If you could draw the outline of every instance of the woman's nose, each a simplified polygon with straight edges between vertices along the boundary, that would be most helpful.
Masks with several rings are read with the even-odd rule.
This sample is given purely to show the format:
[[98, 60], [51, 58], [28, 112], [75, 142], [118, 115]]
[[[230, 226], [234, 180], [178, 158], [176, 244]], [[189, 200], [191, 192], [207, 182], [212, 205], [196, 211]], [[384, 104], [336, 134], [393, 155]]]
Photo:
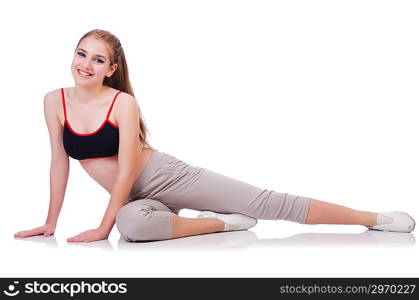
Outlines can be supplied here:
[[81, 66], [86, 70], [90, 70], [91, 68], [91, 63], [90, 59], [86, 58], [82, 61]]

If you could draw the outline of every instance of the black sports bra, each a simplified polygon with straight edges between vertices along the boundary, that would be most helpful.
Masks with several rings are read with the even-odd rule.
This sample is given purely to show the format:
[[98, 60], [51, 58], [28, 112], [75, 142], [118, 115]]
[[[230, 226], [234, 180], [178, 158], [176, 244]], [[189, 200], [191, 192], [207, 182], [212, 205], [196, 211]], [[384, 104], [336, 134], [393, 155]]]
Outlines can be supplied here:
[[115, 100], [121, 91], [118, 91], [115, 96], [110, 107], [105, 120], [99, 128], [93, 132], [84, 134], [78, 133], [73, 130], [67, 119], [66, 105], [65, 104], [64, 89], [61, 87], [62, 100], [64, 111], [65, 121], [63, 135], [63, 143], [66, 153], [71, 157], [78, 160], [106, 157], [110, 157], [118, 154], [119, 142], [119, 126], [113, 123], [109, 120], [109, 116], [113, 107]]

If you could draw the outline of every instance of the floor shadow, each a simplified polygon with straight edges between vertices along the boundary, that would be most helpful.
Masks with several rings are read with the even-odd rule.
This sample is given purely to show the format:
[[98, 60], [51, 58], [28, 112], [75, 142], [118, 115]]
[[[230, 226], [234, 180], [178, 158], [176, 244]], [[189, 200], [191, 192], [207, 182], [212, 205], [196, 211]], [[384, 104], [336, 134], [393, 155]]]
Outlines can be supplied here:
[[37, 235], [35, 236], [23, 238], [13, 238], [18, 241], [22, 241], [32, 243], [40, 243], [44, 244], [48, 247], [57, 248], [59, 247], [55, 236], [54, 235], [48, 236], [50, 237], [45, 237], [42, 235]]
[[[203, 250], [226, 249], [236, 249], [261, 248], [276, 247], [280, 248], [285, 247], [342, 247], [346, 248], [351, 247], [413, 247], [416, 241], [413, 233], [406, 233], [388, 232], [372, 230], [367, 230], [361, 233], [303, 233], [281, 238], [277, 238], [259, 239], [255, 233], [249, 230], [237, 231], [213, 233], [160, 241], [132, 242], [128, 242], [120, 236], [117, 245], [117, 249], [114, 248], [108, 239], [89, 243], [66, 243], [72, 246], [81, 247], [96, 248], [107, 251], [124, 250], [145, 250], [149, 249], [154, 251], [181, 250]], [[50, 247], [59, 247], [55, 235], [47, 237], [40, 235], [23, 239], [15, 238], [17, 240], [35, 243], [43, 243]]]
[[[55, 234], [48, 237], [44, 237], [43, 235], [36, 235], [38, 236], [34, 236], [25, 238], [15, 238], [15, 240], [23, 241], [31, 243], [41, 243], [45, 244], [49, 247], [59, 247]], [[107, 240], [102, 240], [93, 242], [85, 243], [70, 243], [66, 241], [65, 242], [69, 245], [79, 247], [97, 248], [106, 251], [113, 251], [115, 250], [109, 240], [110, 239], [105, 239]]]
[[364, 232], [355, 234], [349, 233], [306, 233], [298, 234], [283, 238], [259, 239], [255, 233], [249, 230], [239, 231], [213, 233], [161, 241], [135, 242], [129, 242], [121, 237], [118, 242], [118, 249], [123, 250], [141, 250], [145, 249], [160, 250], [199, 250], [256, 248], [277, 247], [342, 247], [346, 248], [351, 247], [413, 247], [415, 244], [415, 238], [413, 234], [409, 233], [383, 232], [384, 231], [367, 230]]

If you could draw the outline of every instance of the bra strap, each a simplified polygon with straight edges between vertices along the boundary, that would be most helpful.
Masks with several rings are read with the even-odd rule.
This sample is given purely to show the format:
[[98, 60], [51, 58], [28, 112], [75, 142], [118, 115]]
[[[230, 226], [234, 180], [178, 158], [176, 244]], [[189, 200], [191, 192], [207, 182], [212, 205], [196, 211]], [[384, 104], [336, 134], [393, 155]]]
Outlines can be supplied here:
[[67, 121], [66, 105], [65, 104], [64, 89], [62, 88], [61, 87], [62, 101], [64, 111], [65, 121]]
[[115, 101], [117, 97], [122, 91], [118, 91], [115, 96], [113, 100], [107, 115], [106, 120], [108, 120], [112, 109]]

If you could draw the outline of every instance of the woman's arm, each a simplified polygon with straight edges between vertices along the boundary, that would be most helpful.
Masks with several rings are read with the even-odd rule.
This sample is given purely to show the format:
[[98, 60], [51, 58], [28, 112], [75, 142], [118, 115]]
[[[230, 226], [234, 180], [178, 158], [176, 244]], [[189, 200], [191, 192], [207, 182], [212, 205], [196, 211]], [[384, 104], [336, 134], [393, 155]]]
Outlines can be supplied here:
[[58, 97], [57, 90], [55, 91], [45, 94], [44, 101], [44, 113], [45, 119], [49, 133], [51, 149], [50, 181], [50, 201], [48, 215], [45, 223], [56, 225], [61, 208], [64, 200], [66, 187], [67, 185], [69, 174], [69, 158], [66, 152], [65, 152], [62, 140], [63, 132], [63, 128], [58, 116], [61, 111], [60, 107], [62, 107]]
[[138, 173], [140, 165], [140, 157], [142, 149], [139, 138], [139, 108], [135, 98], [128, 94], [120, 94], [121, 98], [115, 110], [115, 114], [119, 127], [119, 139], [118, 162], [118, 175], [115, 183], [112, 189], [110, 201], [102, 221], [100, 225], [105, 231], [110, 232], [115, 222], [117, 213], [121, 207], [125, 204], [129, 196], [130, 191]]
[[46, 94], [44, 98], [44, 114], [49, 133], [51, 146], [50, 186], [50, 201], [48, 215], [46, 219], [45, 225], [32, 229], [15, 233], [15, 237], [24, 238], [36, 235], [42, 235], [47, 236], [54, 234], [58, 218], [63, 202], [68, 178], [69, 172], [69, 159], [64, 149], [62, 142], [62, 135], [63, 129], [58, 117], [61, 110], [61, 104], [59, 100], [59, 89]]
[[117, 178], [112, 190], [111, 197], [106, 211], [101, 223], [99, 227], [108, 234], [111, 232], [116, 220], [116, 216], [120, 208], [122, 208], [126, 202], [129, 196], [129, 193], [135, 180], [134, 176], [124, 175], [119, 175]]
[[66, 187], [67, 185], [69, 174], [69, 163], [67, 159], [67, 162], [57, 163], [52, 162], [50, 169], [50, 200], [48, 214], [46, 221], [46, 223], [52, 224], [56, 225], [58, 220], [59, 214], [64, 200]]

